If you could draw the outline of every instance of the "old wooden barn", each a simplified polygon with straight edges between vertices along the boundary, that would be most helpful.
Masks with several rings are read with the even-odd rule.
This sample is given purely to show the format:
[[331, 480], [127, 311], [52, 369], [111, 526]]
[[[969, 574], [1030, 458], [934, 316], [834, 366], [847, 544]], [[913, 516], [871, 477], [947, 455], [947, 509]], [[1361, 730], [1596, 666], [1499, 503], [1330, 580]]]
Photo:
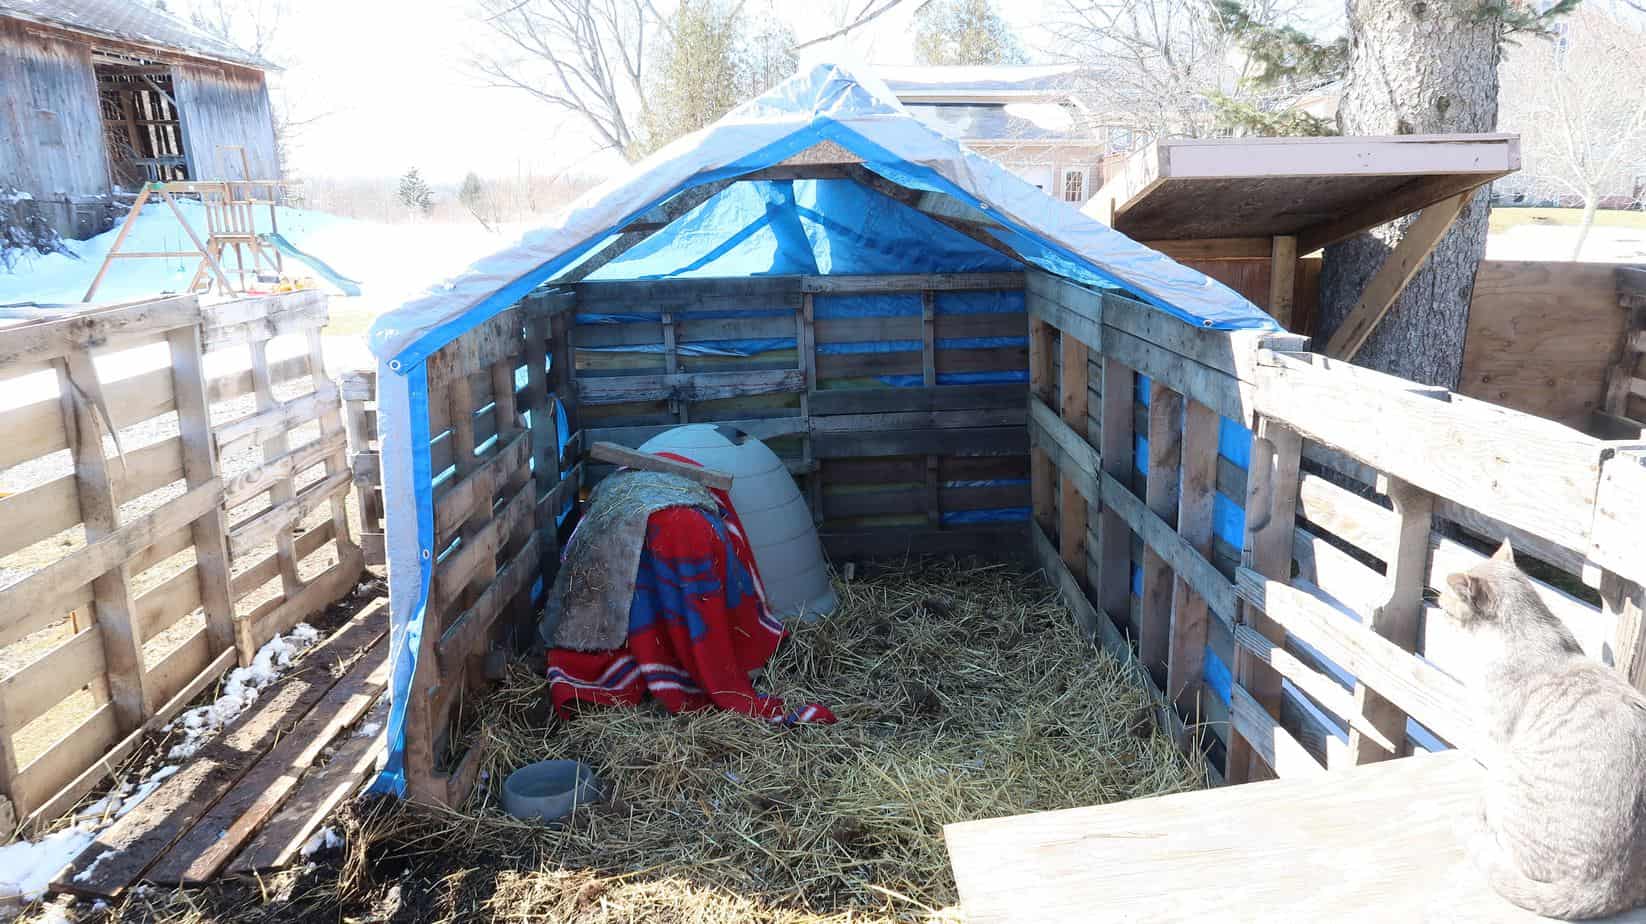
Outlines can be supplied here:
[[209, 178], [270, 179], [278, 176], [280, 167], [266, 78], [273, 65], [160, 10], [127, 0], [0, 0], [0, 185], [26, 194], [48, 223], [64, 236], [85, 238], [108, 228], [113, 195], [146, 182]]

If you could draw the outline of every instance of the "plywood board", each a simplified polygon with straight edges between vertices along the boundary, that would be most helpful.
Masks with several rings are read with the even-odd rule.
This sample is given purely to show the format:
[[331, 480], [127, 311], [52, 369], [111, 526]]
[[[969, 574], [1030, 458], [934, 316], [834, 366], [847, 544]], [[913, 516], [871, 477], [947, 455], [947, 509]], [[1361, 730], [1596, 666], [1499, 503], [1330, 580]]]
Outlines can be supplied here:
[[[945, 835], [967, 920], [975, 924], [1111, 921], [1391, 921], [1506, 922], [1543, 920], [1498, 898], [1470, 865], [1455, 832], [1457, 818], [1472, 808], [1484, 783], [1484, 770], [1464, 753], [1448, 751], [1313, 776], [946, 826]], [[1646, 909], [1615, 920], [1646, 923]]]

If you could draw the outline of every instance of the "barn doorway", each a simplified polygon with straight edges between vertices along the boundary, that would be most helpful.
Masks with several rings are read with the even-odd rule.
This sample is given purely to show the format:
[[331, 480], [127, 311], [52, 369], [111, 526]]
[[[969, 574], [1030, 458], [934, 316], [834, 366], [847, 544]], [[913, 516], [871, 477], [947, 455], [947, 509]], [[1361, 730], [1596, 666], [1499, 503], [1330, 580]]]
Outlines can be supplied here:
[[170, 67], [164, 64], [99, 55], [94, 64], [112, 183], [131, 190], [147, 182], [186, 180], [190, 178], [183, 142], [181, 120], [175, 97]]

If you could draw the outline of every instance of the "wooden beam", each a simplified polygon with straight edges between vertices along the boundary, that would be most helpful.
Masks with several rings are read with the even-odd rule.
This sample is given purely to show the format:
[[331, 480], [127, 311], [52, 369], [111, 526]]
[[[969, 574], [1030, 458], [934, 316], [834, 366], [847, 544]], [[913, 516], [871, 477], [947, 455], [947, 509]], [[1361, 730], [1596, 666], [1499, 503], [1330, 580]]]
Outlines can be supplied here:
[[[1056, 535], [1059, 529], [1055, 519], [1059, 483], [1056, 469], [1046, 449], [1035, 445], [1031, 450], [1031, 478], [1033, 519], [1047, 535]], [[1053, 394], [1053, 340], [1056, 330], [1038, 318], [1030, 317], [1029, 322], [1029, 362], [1030, 392], [1042, 404], [1048, 407], [1056, 406], [1057, 400]]]
[[1361, 348], [1449, 229], [1469, 199], [1469, 194], [1460, 194], [1425, 208], [1400, 242], [1388, 255], [1383, 265], [1368, 283], [1360, 298], [1334, 332], [1327, 344], [1325, 354], [1334, 358], [1351, 359]]
[[[1132, 409], [1135, 387], [1134, 370], [1105, 354], [1101, 361], [1099, 453], [1104, 474], [1123, 486], [1129, 484], [1133, 465], [1133, 422]], [[1098, 524], [1098, 568], [1097, 609], [1117, 626], [1126, 625], [1129, 620], [1131, 585], [1130, 527], [1113, 504], [1105, 501]]]
[[[1178, 502], [1181, 441], [1180, 421], [1183, 398], [1158, 379], [1151, 379], [1149, 385], [1149, 406], [1147, 418], [1147, 471], [1144, 501], [1151, 512], [1170, 526], [1175, 518]], [[1167, 688], [1167, 667], [1170, 649], [1171, 613], [1175, 582], [1172, 568], [1158, 549], [1145, 542], [1141, 571], [1142, 583], [1139, 619], [1139, 659], [1160, 687]]]
[[1460, 194], [1467, 201], [1479, 187], [1505, 174], [1465, 177], [1448, 174], [1418, 178], [1390, 195], [1380, 199], [1369, 208], [1298, 232], [1299, 255], [1307, 255], [1363, 231], [1433, 206]]
[[647, 239], [663, 227], [700, 205], [733, 183], [736, 179], [723, 179], [688, 188], [636, 219], [642, 229], [631, 231], [625, 228], [618, 238], [584, 259], [556, 281], [556, 285], [568, 285], [580, 281]]
[[711, 488], [729, 491], [733, 483], [733, 476], [727, 473], [658, 456], [649, 453], [627, 448], [611, 442], [595, 442], [588, 449], [588, 456], [595, 460], [618, 465], [637, 470], [666, 473], [685, 478]]
[[[1075, 337], [1063, 336], [1060, 340], [1061, 353], [1060, 374], [1060, 410], [1062, 422], [1072, 429], [1082, 444], [1089, 446], [1088, 426], [1089, 380], [1089, 349]], [[1079, 489], [1080, 482], [1070, 473], [1059, 473], [1059, 551], [1064, 562], [1083, 587], [1089, 584], [1087, 560], [1088, 502]]]
[[1270, 315], [1285, 329], [1293, 328], [1294, 294], [1298, 254], [1298, 241], [1294, 235], [1278, 235], [1272, 238], [1269, 299], [1266, 307]]
[[[1424, 600], [1435, 497], [1400, 479], [1385, 477], [1378, 490], [1391, 499], [1399, 524], [1391, 545], [1375, 552], [1389, 564], [1385, 580], [1386, 599], [1369, 614], [1368, 627], [1405, 651], [1416, 651]], [[1385, 742], [1404, 742], [1407, 714], [1363, 682], [1356, 682], [1355, 707]], [[1378, 741], [1366, 735], [1358, 724], [1350, 729], [1349, 755], [1356, 764], [1402, 756], [1399, 752], [1390, 752]]]
[[[1217, 463], [1220, 418], [1211, 408], [1191, 399], [1185, 399], [1180, 457], [1181, 482], [1177, 516], [1178, 533], [1201, 558], [1210, 559], [1214, 527]], [[1205, 647], [1208, 637], [1208, 603], [1180, 573], [1173, 586], [1165, 692], [1187, 722], [1198, 722], [1202, 712], [1200, 698]]]
[[1171, 240], [1148, 240], [1141, 243], [1180, 262], [1190, 261], [1254, 260], [1271, 258], [1272, 239], [1263, 237], [1237, 237]]

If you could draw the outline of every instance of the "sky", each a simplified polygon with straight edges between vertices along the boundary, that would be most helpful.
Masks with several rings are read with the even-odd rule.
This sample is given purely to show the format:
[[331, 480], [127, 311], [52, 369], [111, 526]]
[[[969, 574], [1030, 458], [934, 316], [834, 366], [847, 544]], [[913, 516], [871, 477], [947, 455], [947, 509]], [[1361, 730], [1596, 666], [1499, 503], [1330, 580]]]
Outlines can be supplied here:
[[[575, 116], [558, 112], [521, 91], [485, 87], [463, 67], [468, 49], [487, 36], [467, 18], [465, 0], [291, 0], [275, 48], [289, 63], [279, 81], [297, 118], [320, 116], [299, 131], [292, 156], [300, 176], [397, 176], [413, 165], [434, 182], [454, 183], [471, 169], [483, 175], [550, 174], [570, 169], [604, 175], [622, 164], [615, 154], [601, 153], [590, 131]], [[917, 4], [909, 2], [823, 52], [826, 56], [886, 64], [912, 64], [912, 12]], [[833, 30], [834, 10], [844, 0], [766, 0], [802, 41]], [[1028, 45], [1039, 44], [1044, 0], [1007, 0], [998, 5]], [[864, 0], [846, 0], [855, 12]]]

